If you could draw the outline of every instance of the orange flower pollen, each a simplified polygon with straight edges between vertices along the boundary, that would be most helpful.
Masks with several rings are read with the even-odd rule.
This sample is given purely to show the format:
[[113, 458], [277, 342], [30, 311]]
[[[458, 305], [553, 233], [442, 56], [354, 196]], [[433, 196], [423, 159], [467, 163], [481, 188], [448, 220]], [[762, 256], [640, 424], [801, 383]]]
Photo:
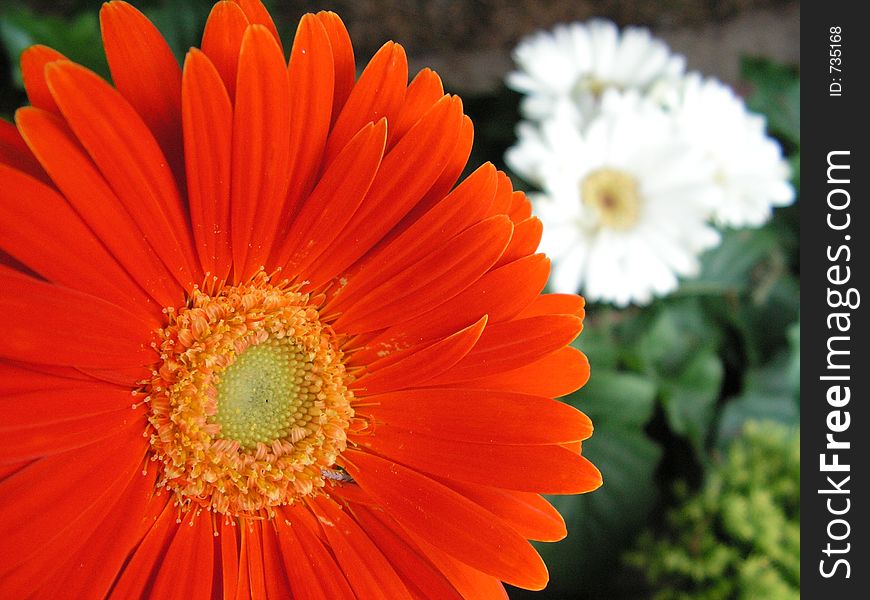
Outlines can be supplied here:
[[262, 271], [247, 284], [219, 289], [210, 294], [195, 289], [187, 305], [178, 311], [167, 309], [168, 325], [158, 331], [162, 363], [146, 387], [151, 410], [153, 460], [163, 462], [161, 485], [175, 492], [182, 507], [199, 507], [235, 515], [289, 503], [324, 487], [324, 470], [331, 468], [346, 446], [346, 433], [353, 415], [352, 394], [337, 340], [331, 329], [320, 321], [318, 310], [298, 288], [273, 284]]

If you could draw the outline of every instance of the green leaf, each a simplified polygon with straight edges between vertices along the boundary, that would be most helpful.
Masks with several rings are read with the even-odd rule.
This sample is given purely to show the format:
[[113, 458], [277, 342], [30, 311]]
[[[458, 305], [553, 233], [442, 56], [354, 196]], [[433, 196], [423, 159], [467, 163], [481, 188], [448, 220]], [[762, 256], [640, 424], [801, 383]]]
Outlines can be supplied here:
[[602, 473], [604, 484], [597, 490], [585, 495], [552, 497], [551, 501], [565, 518], [569, 534], [562, 542], [537, 546], [551, 570], [551, 581], [547, 591], [558, 597], [566, 597], [571, 592], [606, 578], [618, 564], [620, 552], [642, 526], [657, 501], [658, 494], [653, 476], [661, 456], [661, 449], [646, 437], [642, 429], [653, 413], [657, 385], [648, 378], [633, 374], [602, 370], [595, 373], [588, 385], [567, 400], [591, 416], [595, 427], [595, 434], [583, 444], [583, 455], [593, 462]]
[[634, 353], [632, 365], [649, 376], [665, 380], [679, 375], [685, 368], [687, 363], [700, 352], [718, 347], [721, 341], [721, 331], [704, 311], [701, 303], [696, 298], [678, 298], [659, 305], [659, 311], [649, 313], [651, 321], [630, 351]]
[[786, 377], [793, 395], [799, 399], [800, 395], [800, 322], [796, 322], [788, 329], [787, 334], [789, 345], [789, 357], [786, 369]]
[[796, 251], [797, 243], [793, 231], [785, 224], [777, 220], [760, 229], [731, 230], [724, 233], [722, 244], [702, 257], [702, 272], [698, 279], [687, 284], [683, 293], [706, 291], [704, 298], [708, 312], [731, 326], [741, 338], [741, 347], [750, 364], [758, 365], [771, 357], [786, 341], [784, 335], [786, 327], [798, 319], [800, 302], [799, 281], [791, 271], [790, 258]]
[[97, 11], [91, 10], [84, 11], [68, 19], [36, 14], [24, 6], [12, 4], [0, 11], [0, 41], [5, 48], [13, 68], [13, 77], [17, 86], [23, 87], [20, 70], [18, 64], [21, 51], [34, 44], [44, 44], [52, 47], [71, 59], [108, 78], [108, 68], [103, 52]]
[[564, 541], [553, 544], [538, 544], [537, 548], [550, 568], [551, 580], [548, 589], [555, 597], [565, 597], [569, 591], [574, 591], [607, 579], [619, 560], [620, 553], [646, 521], [658, 498], [658, 492], [652, 476], [661, 457], [661, 449], [641, 433], [609, 429], [598, 433], [598, 439], [584, 442], [584, 454], [600, 468], [604, 481], [602, 487], [592, 493], [580, 496], [550, 498], [554, 505], [564, 516], [569, 534]]
[[572, 345], [582, 350], [587, 357], [593, 370], [615, 369], [618, 363], [619, 349], [617, 341], [611, 328], [599, 326], [593, 326], [588, 320], [583, 331]]
[[158, 29], [164, 37], [178, 60], [183, 61], [185, 55], [192, 46], [199, 46], [203, 29], [212, 4], [201, 0], [175, 0], [170, 3], [166, 3], [156, 8], [149, 9], [144, 11], [146, 15]]
[[790, 396], [753, 393], [748, 393], [738, 397], [727, 404], [721, 414], [718, 429], [718, 446], [723, 449], [733, 440], [739, 436], [745, 424], [749, 421], [773, 421], [794, 426], [799, 424], [799, 409], [794, 399]]
[[744, 304], [739, 312], [738, 317], [744, 326], [746, 344], [754, 350], [753, 362], [763, 361], [775, 355], [781, 347], [788, 343], [786, 335], [789, 326], [800, 318], [800, 283], [796, 276], [784, 275], [774, 279], [770, 285], [765, 287], [759, 286], [753, 293], [752, 301]]
[[701, 259], [702, 263], [702, 271], [696, 279], [688, 282], [681, 289], [681, 293], [690, 293], [695, 289], [702, 290], [707, 289], [714, 292], [722, 292], [741, 293], [747, 291], [752, 281], [753, 272], [760, 263], [771, 260], [772, 255], [783, 254], [779, 247], [780, 242], [775, 231], [769, 227], [759, 229], [750, 229], [728, 230], [724, 232], [720, 245], [704, 254]]
[[699, 456], [703, 458], [710, 427], [714, 417], [716, 404], [720, 394], [724, 373], [724, 369], [721, 359], [712, 349], [694, 356], [679, 375], [672, 379], [662, 382], [662, 401], [668, 423], [673, 431], [688, 438]]
[[607, 370], [595, 371], [586, 386], [567, 398], [568, 402], [584, 412], [593, 419], [596, 429], [601, 426], [626, 427], [640, 429], [652, 416], [657, 388], [656, 384], [652, 379], [633, 373], [626, 373]]
[[741, 65], [742, 77], [754, 85], [754, 90], [747, 102], [749, 109], [767, 117], [769, 130], [775, 135], [797, 146], [800, 144], [800, 78], [796, 69], [778, 64], [759, 58], [744, 58]]
[[718, 431], [718, 445], [724, 447], [739, 434], [746, 422], [750, 420], [766, 420], [779, 422], [792, 426], [799, 426], [799, 325], [795, 324], [789, 331], [789, 339], [792, 347], [782, 351], [771, 361], [762, 367], [749, 369], [745, 375], [741, 394], [729, 400], [723, 409], [719, 418]]

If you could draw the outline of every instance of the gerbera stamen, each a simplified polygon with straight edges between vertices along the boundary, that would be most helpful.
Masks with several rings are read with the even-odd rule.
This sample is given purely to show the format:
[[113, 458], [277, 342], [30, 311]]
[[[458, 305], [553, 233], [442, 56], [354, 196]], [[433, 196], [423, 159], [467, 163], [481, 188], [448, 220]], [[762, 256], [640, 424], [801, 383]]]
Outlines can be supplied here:
[[148, 386], [155, 434], [151, 438], [152, 447], [164, 466], [162, 484], [176, 493], [183, 505], [203, 506], [221, 512], [237, 514], [289, 503], [300, 496], [311, 494], [324, 485], [323, 470], [331, 467], [346, 445], [346, 432], [353, 414], [348, 379], [335, 335], [321, 323], [317, 309], [298, 288], [271, 284], [269, 276], [261, 272], [247, 284], [224, 288], [210, 295], [194, 290], [187, 307], [167, 312], [168, 325], [159, 331], [162, 364]]
[[581, 183], [581, 200], [597, 214], [602, 225], [614, 229], [623, 230], [631, 228], [639, 218], [641, 206], [641, 198], [636, 180], [632, 175], [620, 170], [608, 168], [602, 168], [590, 172]]

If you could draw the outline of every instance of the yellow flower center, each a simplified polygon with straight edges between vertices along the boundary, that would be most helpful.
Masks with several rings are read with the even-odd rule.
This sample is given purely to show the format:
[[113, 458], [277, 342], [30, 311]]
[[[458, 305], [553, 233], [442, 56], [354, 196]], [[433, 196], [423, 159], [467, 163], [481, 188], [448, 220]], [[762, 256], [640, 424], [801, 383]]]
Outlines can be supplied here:
[[275, 285], [261, 272], [247, 284], [222, 288], [208, 294], [196, 289], [183, 309], [167, 311], [168, 325], [158, 331], [161, 363], [146, 388], [150, 411], [152, 458], [164, 464], [160, 484], [175, 493], [183, 507], [199, 507], [235, 515], [290, 503], [323, 487], [325, 470], [330, 469], [346, 446], [346, 432], [353, 417], [352, 396], [338, 341], [329, 327], [323, 324], [309, 297], [286, 285]]
[[623, 171], [609, 168], [601, 168], [590, 172], [583, 180], [580, 185], [581, 201], [597, 215], [601, 225], [615, 230], [627, 230], [634, 226], [640, 217], [641, 205], [641, 199], [636, 179], [631, 175]]
[[589, 93], [597, 98], [601, 97], [606, 89], [610, 87], [618, 88], [617, 84], [612, 84], [600, 79], [591, 76], [580, 82], [581, 87], [586, 89], [585, 90]]

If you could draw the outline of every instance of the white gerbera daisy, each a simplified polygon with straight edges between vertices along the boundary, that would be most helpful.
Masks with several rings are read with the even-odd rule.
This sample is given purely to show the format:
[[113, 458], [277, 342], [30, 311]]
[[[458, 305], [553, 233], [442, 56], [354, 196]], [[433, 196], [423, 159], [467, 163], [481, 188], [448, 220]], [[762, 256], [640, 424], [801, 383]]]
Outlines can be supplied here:
[[793, 203], [795, 193], [789, 182], [790, 170], [778, 143], [766, 135], [764, 118], [749, 112], [744, 103], [728, 86], [712, 78], [703, 79], [699, 74], [691, 74], [685, 78], [673, 110], [679, 131], [693, 147], [701, 149], [714, 169], [714, 177], [719, 192], [714, 217], [716, 224], [735, 227], [761, 225], [771, 217], [772, 206], [784, 206]]
[[514, 58], [520, 70], [508, 74], [507, 82], [510, 87], [527, 95], [523, 100], [521, 108], [526, 118], [537, 120], [553, 117], [574, 119], [589, 118], [594, 112], [597, 100], [605, 89], [634, 90], [645, 92], [669, 82], [677, 82], [684, 72], [685, 57], [671, 53], [666, 44], [652, 36], [647, 28], [627, 27], [621, 33], [614, 23], [599, 18], [585, 23], [559, 24], [550, 32], [539, 32], [523, 40], [514, 51]]
[[658, 106], [636, 94], [605, 93], [601, 114], [582, 129], [564, 119], [544, 121], [538, 136], [527, 136], [525, 149], [522, 141], [507, 156], [508, 163], [517, 171], [533, 162], [545, 193], [531, 196], [545, 228], [541, 249], [552, 257], [554, 265], [550, 285], [556, 292], [582, 291], [590, 301], [607, 301], [622, 307], [630, 303], [644, 304], [677, 288], [679, 277], [692, 277], [699, 271], [698, 253], [719, 243], [719, 233], [707, 223], [715, 196], [711, 168], [674, 133], [673, 120]]

